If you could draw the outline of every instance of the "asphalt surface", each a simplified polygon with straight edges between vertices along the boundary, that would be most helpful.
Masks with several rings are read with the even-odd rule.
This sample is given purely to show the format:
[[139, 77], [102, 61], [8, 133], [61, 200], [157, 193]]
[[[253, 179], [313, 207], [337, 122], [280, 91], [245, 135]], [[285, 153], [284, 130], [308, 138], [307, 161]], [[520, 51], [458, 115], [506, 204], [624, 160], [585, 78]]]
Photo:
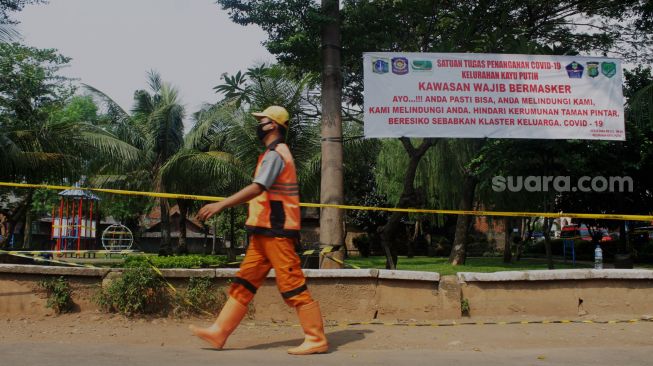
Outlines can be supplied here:
[[122, 365], [158, 365], [162, 366], [195, 365], [350, 365], [484, 365], [492, 366], [537, 365], [652, 365], [651, 347], [601, 347], [574, 347], [562, 349], [552, 348], [540, 348], [513, 350], [508, 349], [484, 352], [467, 351], [407, 350], [394, 349], [386, 350], [373, 350], [357, 349], [335, 350], [327, 354], [307, 356], [290, 356], [280, 349], [223, 350], [219, 351], [171, 347], [133, 346], [114, 347], [101, 345], [89, 345], [79, 346], [53, 343], [10, 343], [0, 345], [3, 365], [39, 365], [60, 366], [83, 365], [109, 366]]
[[210, 319], [128, 319], [118, 316], [85, 314], [34, 318], [0, 318], [0, 366], [60, 366], [83, 365], [105, 366], [150, 365], [353, 365], [569, 365], [653, 365], [653, 321], [613, 324], [564, 324], [464, 325], [440, 327], [365, 325], [326, 327], [331, 348], [328, 354], [305, 356], [290, 356], [285, 349], [298, 345], [302, 339], [301, 329], [293, 326], [264, 325], [244, 322], [227, 342], [225, 351], [210, 350], [199, 339], [192, 337], [187, 328], [189, 324], [209, 325]]

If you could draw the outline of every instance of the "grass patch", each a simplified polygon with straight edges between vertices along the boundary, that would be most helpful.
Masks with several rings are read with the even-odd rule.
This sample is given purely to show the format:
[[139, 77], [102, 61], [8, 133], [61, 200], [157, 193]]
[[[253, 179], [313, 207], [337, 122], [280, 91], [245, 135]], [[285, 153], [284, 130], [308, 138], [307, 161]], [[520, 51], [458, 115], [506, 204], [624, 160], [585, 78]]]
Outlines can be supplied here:
[[[448, 263], [448, 258], [428, 257], [418, 257], [408, 258], [404, 256], [400, 256], [398, 260], [397, 270], [406, 270], [436, 272], [442, 275], [451, 275], [460, 272], [491, 272], [506, 271], [548, 269], [546, 259], [534, 258], [523, 258], [519, 261], [508, 264], [502, 262], [502, 258], [496, 257], [479, 257], [467, 258], [466, 265], [453, 266]], [[366, 258], [358, 257], [352, 257], [345, 260], [346, 264], [351, 264], [363, 268], [368, 268], [385, 269], [385, 257], [380, 256]], [[585, 264], [577, 263], [573, 267], [570, 260], [565, 263], [561, 261], [554, 261], [555, 269], [584, 268], [591, 268], [592, 266]]]

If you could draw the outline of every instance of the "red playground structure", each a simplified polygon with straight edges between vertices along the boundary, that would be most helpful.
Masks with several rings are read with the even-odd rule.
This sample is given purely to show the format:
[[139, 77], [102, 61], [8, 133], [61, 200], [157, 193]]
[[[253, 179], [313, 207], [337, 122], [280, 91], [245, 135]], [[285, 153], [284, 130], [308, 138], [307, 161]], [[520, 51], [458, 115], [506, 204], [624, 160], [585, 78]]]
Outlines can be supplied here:
[[58, 210], [53, 206], [52, 219], [51, 240], [56, 240], [54, 251], [61, 253], [70, 253], [74, 251], [93, 250], [96, 236], [96, 224], [94, 216], [94, 208], [97, 213], [97, 204], [100, 199], [92, 193], [81, 189], [69, 189], [59, 193], [60, 199], [60, 203]]

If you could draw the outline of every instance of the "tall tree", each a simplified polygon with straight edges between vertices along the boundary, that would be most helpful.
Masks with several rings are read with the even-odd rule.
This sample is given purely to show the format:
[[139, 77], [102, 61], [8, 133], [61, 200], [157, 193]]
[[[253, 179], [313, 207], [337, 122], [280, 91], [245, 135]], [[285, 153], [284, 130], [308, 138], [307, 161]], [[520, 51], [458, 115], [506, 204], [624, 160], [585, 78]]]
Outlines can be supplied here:
[[[315, 182], [319, 165], [319, 142], [315, 107], [307, 99], [308, 91], [315, 83], [315, 75], [310, 74], [299, 80], [293, 80], [283, 68], [262, 66], [251, 68], [246, 73], [239, 72], [234, 76], [224, 75], [224, 84], [216, 86], [216, 91], [224, 95], [224, 99], [213, 105], [208, 105], [193, 116], [196, 122], [184, 139], [184, 147], [165, 164], [161, 171], [162, 182], [177, 191], [196, 194], [226, 196], [236, 192], [251, 179], [252, 169], [264, 147], [258, 140], [255, 133], [256, 121], [248, 112], [261, 110], [270, 105], [282, 105], [289, 111], [291, 118], [287, 141], [294, 155], [303, 197], [315, 197], [318, 185]], [[232, 209], [229, 215], [237, 215]]]
[[[38, 49], [17, 44], [1, 43], [0, 48], [0, 120], [0, 176], [1, 181], [39, 183], [70, 183], [78, 181], [87, 172], [91, 161], [108, 161], [114, 159], [127, 161], [135, 159], [136, 153], [135, 149], [80, 115], [74, 118], [62, 118], [69, 115], [67, 109], [77, 99], [71, 97], [75, 90], [68, 79], [57, 74], [70, 60], [51, 49]], [[10, 213], [9, 225], [13, 226], [31, 212], [32, 191], [14, 190], [21, 199]]]
[[[375, 1], [343, 0], [341, 9], [343, 74], [344, 116], [349, 117], [350, 108], [358, 109], [362, 104], [362, 53], [366, 51], [459, 52], [510, 52], [560, 54], [592, 51], [617, 53], [628, 59], [651, 59], [650, 46], [653, 41], [651, 17], [653, 10], [649, 3], [637, 0], [596, 2], [592, 0], [576, 1], [557, 0], [548, 2], [515, 0], [505, 1], [498, 0], [453, 2], [447, 1], [403, 1], [387, 0]], [[319, 71], [321, 66], [320, 31], [325, 21], [316, 2], [308, 0], [295, 0], [284, 2], [269, 0], [256, 1], [218, 0], [219, 4], [228, 11], [232, 20], [239, 24], [258, 24], [269, 34], [264, 44], [283, 64], [292, 66], [298, 72]], [[473, 198], [460, 201], [458, 208], [467, 210], [474, 203], [473, 180], [469, 177], [465, 196]], [[461, 221], [459, 233], [466, 236], [464, 225]], [[413, 178], [415, 173], [407, 170], [404, 176]], [[412, 184], [407, 184], [405, 193], [409, 196]], [[419, 164], [408, 164], [407, 169], [413, 169]], [[464, 216], [458, 220], [469, 221]], [[464, 238], [459, 237], [459, 242], [464, 242]]]
[[21, 11], [27, 4], [34, 4], [45, 3], [45, 0], [0, 0], [0, 43], [6, 43], [16, 41], [20, 38], [20, 35], [14, 26], [17, 22], [10, 17], [10, 13]]
[[[160, 175], [161, 167], [182, 148], [185, 110], [179, 98], [177, 89], [167, 83], [163, 82], [159, 74], [154, 71], [150, 71], [147, 78], [149, 90], [137, 90], [134, 94], [134, 104], [130, 114], [125, 111], [107, 95], [88, 85], [88, 89], [103, 100], [107, 106], [108, 114], [112, 121], [108, 127], [119, 137], [138, 149], [139, 154], [137, 162], [126, 162], [117, 166], [108, 166], [105, 174], [101, 174], [96, 177], [96, 184], [115, 186], [134, 189], [149, 190], [156, 192], [166, 192], [167, 188]], [[170, 232], [169, 201], [163, 197], [158, 199], [161, 216], [161, 243], [159, 254], [168, 255], [172, 253], [172, 246]]]
[[[342, 117], [341, 113], [342, 95], [340, 23], [339, 0], [321, 0], [322, 12], [326, 19], [321, 30], [323, 67], [322, 72], [322, 109], [321, 146], [322, 161], [321, 168], [321, 181], [320, 204], [343, 204], [344, 195], [343, 188], [343, 157], [342, 134]], [[323, 207], [320, 211], [320, 247], [341, 246], [344, 242], [344, 215], [341, 209]], [[328, 260], [324, 256], [321, 260], [320, 268], [342, 268], [341, 262], [344, 257], [344, 250], [328, 255], [338, 257], [339, 261]]]

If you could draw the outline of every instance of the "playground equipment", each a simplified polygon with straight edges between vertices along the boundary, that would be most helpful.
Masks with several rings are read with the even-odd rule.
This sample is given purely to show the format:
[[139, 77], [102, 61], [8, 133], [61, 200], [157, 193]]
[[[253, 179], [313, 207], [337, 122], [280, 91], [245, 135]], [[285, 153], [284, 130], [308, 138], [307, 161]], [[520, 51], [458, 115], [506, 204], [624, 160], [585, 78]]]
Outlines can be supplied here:
[[59, 193], [60, 199], [60, 203], [57, 211], [53, 206], [52, 217], [52, 222], [51, 239], [56, 240], [55, 251], [88, 250], [92, 250], [96, 235], [96, 225], [93, 215], [94, 205], [97, 210], [96, 202], [100, 200], [96, 195], [87, 191], [79, 189], [68, 189]]
[[133, 242], [133, 236], [131, 230], [125, 226], [120, 224], [115, 224], [106, 228], [103, 232], [101, 240], [104, 249], [110, 251], [118, 251], [127, 250], [131, 249]]

